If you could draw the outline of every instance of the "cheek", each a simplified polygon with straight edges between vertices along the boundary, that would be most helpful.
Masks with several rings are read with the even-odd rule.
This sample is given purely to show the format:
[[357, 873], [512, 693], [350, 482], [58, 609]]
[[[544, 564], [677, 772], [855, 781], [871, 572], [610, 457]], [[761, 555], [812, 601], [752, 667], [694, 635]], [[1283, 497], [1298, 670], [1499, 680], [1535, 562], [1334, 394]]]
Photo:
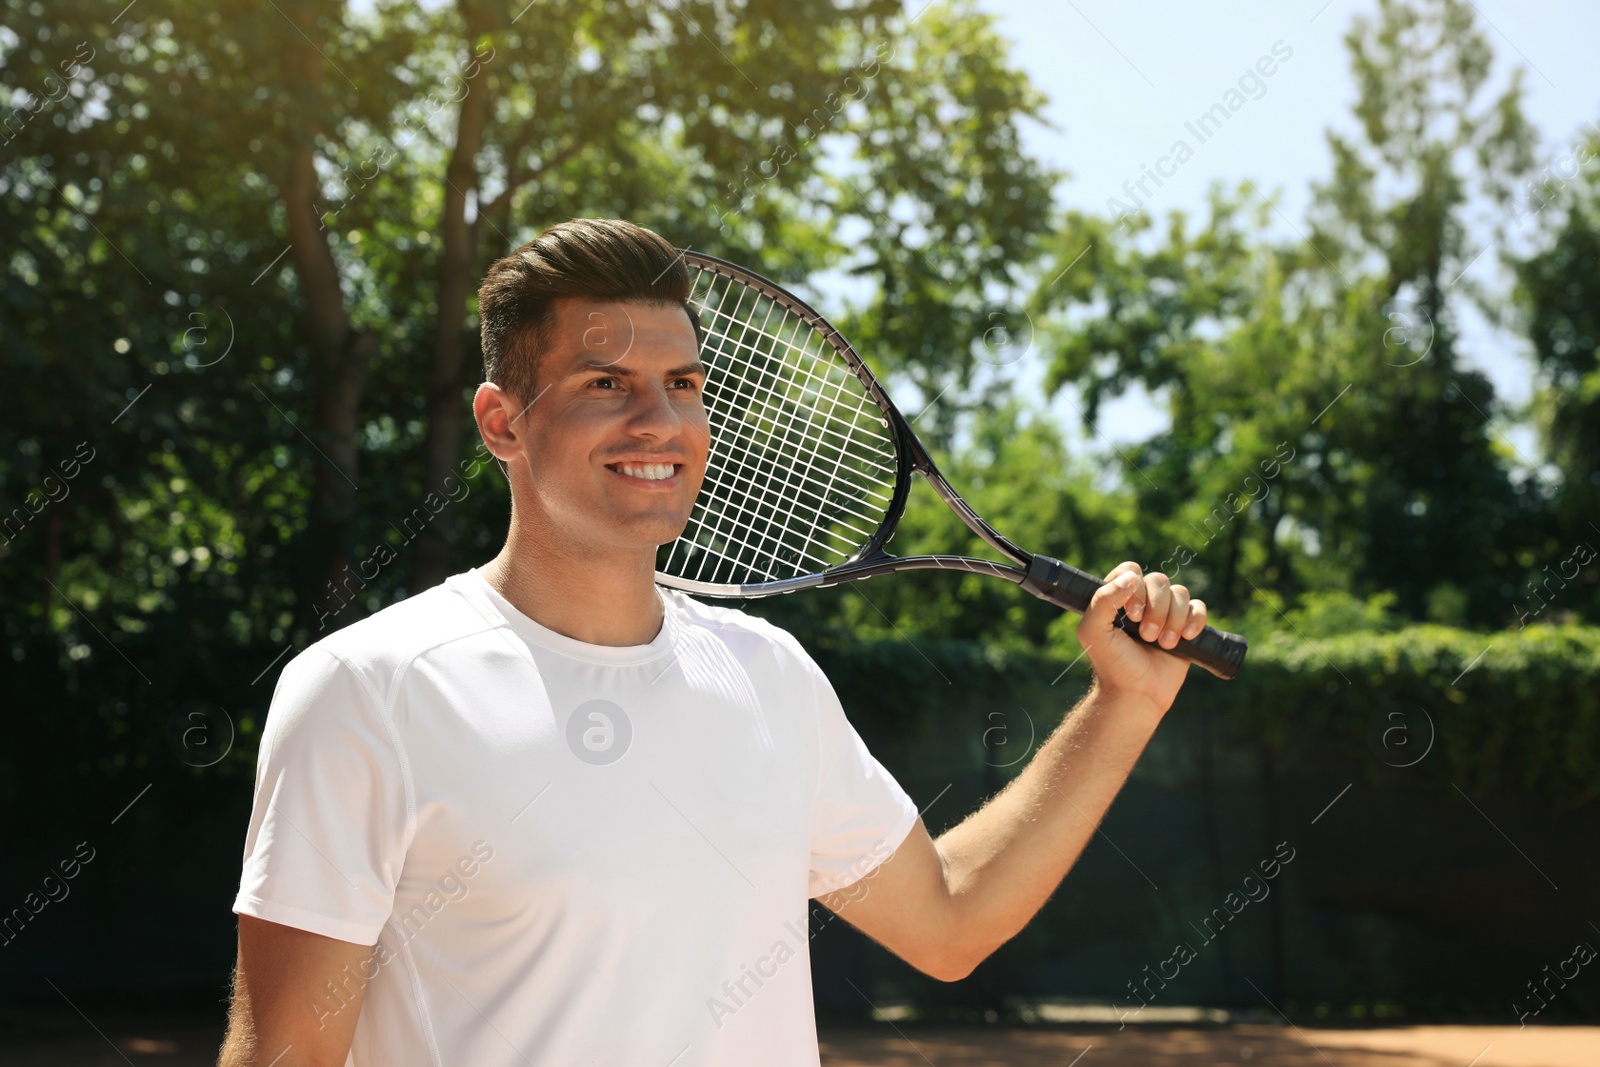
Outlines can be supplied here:
[[710, 430], [707, 414], [703, 405], [697, 402], [685, 413], [684, 420], [686, 437], [691, 441], [700, 458], [704, 459], [709, 450]]
[[554, 477], [573, 470], [573, 465], [589, 454], [604, 439], [607, 422], [598, 411], [580, 405], [563, 409], [552, 406], [529, 438], [528, 459], [535, 472], [541, 470]]

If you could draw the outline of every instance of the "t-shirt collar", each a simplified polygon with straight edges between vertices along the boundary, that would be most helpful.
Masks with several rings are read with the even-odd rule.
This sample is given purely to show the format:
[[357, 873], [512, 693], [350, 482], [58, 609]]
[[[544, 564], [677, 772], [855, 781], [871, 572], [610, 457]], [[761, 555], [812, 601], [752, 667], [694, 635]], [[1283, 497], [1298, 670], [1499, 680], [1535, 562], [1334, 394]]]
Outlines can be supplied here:
[[556, 632], [521, 612], [495, 589], [477, 567], [448, 578], [447, 583], [470, 600], [492, 611], [515, 632], [531, 643], [573, 659], [596, 664], [625, 665], [644, 663], [668, 654], [674, 645], [678, 628], [677, 614], [681, 607], [674, 596], [663, 590], [656, 590], [663, 607], [663, 623], [656, 636], [647, 644], [620, 646], [590, 644]]

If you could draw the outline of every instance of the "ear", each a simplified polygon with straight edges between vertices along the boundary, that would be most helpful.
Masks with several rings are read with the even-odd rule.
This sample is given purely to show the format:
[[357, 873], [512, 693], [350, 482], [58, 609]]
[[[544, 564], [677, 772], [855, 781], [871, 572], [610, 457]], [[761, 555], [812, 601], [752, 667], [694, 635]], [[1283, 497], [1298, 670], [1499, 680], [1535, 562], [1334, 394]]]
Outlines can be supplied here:
[[485, 382], [479, 385], [473, 400], [473, 411], [481, 435], [487, 449], [499, 462], [503, 472], [507, 472], [507, 462], [521, 454], [523, 439], [521, 433], [521, 416], [526, 412], [515, 395], [491, 382]]

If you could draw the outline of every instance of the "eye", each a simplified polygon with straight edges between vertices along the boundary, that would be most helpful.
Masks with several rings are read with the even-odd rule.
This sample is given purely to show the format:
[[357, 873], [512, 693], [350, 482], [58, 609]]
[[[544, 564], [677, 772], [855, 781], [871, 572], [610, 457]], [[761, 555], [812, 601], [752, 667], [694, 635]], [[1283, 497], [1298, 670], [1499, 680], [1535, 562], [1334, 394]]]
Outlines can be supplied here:
[[695, 390], [699, 388], [699, 384], [697, 380], [692, 378], [685, 377], [673, 379], [671, 384], [674, 389], [683, 390]]
[[613, 376], [607, 376], [594, 379], [589, 383], [591, 388], [598, 388], [612, 390], [618, 387], [618, 379]]

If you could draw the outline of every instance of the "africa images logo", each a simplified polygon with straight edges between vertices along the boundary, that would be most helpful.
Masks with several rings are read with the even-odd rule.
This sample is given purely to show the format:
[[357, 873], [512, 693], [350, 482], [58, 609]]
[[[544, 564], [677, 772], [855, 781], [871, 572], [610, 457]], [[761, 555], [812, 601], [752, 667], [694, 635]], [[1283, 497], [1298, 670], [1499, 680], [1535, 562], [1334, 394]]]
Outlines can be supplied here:
[[601, 699], [593, 699], [579, 705], [567, 719], [566, 737], [569, 747], [578, 758], [588, 764], [602, 766], [616, 762], [623, 756], [631, 744], [632, 732], [631, 720], [623, 709], [612, 701]]

